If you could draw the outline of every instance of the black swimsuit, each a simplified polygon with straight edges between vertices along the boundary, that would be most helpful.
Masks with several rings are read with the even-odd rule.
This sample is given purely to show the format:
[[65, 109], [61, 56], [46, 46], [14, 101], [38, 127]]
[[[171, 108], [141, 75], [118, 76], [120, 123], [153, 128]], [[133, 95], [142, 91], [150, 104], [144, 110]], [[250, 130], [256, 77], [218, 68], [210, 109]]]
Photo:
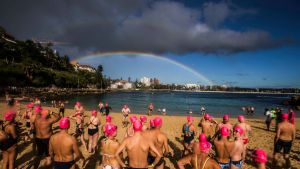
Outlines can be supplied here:
[[78, 135], [82, 135], [84, 132], [83, 128], [79, 126], [81, 125], [77, 123], [76, 124], [76, 129], [75, 134]]
[[70, 169], [75, 163], [75, 161], [73, 160], [69, 162], [60, 162], [54, 161], [53, 164], [53, 168], [56, 169]]
[[10, 135], [5, 132], [5, 128], [7, 126], [3, 127], [2, 128], [4, 129], [4, 133], [7, 135], [7, 139], [6, 139], [1, 142], [0, 143], [0, 150], [5, 151], [6, 151], [11, 147], [16, 144], [17, 144], [17, 139], [15, 139]]
[[94, 125], [92, 122], [92, 121], [89, 123], [93, 125], [97, 128], [90, 129], [92, 128], [88, 128], [88, 135], [92, 136], [96, 134], [97, 132], [98, 134], [99, 128], [98, 130], [98, 125]]

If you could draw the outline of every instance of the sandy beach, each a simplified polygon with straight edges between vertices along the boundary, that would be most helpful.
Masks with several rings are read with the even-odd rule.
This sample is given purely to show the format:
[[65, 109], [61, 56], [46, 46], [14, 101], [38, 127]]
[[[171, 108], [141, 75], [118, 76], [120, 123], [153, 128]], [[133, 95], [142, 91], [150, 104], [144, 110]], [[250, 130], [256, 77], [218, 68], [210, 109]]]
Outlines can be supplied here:
[[[174, 156], [172, 158], [166, 159], [166, 168], [172, 169], [177, 168], [176, 163], [180, 156], [183, 149], [181, 134], [182, 125], [186, 122], [186, 118], [178, 116], [162, 116], [163, 120], [163, 124], [162, 131], [168, 135], [169, 141], [169, 145]], [[270, 169], [271, 158], [273, 150], [274, 138], [275, 134], [274, 129], [274, 122], [271, 128], [271, 131], [267, 131], [265, 125], [264, 120], [260, 119], [247, 119], [248, 123], [252, 126], [252, 132], [250, 138], [250, 142], [248, 148], [250, 150], [257, 148], [262, 148], [267, 151], [269, 159], [267, 165]], [[16, 162], [18, 168], [32, 168], [34, 155], [32, 151], [32, 144], [29, 142], [24, 143], [21, 139], [18, 143], [18, 156]], [[292, 150], [290, 156], [291, 162], [294, 169], [300, 168], [300, 124], [300, 118], [297, 118], [295, 124], [296, 122], [296, 139], [293, 144]], [[95, 168], [100, 169], [99, 163], [100, 155], [99, 151], [94, 155], [90, 155], [81, 144], [80, 148], [84, 156], [87, 160], [86, 164], [84, 168]], [[117, 139], [121, 142], [123, 139], [126, 129], [121, 126], [121, 112], [112, 112], [111, 115], [113, 118], [113, 123], [118, 124], [118, 132]], [[243, 168], [247, 169], [251, 169], [255, 168], [248, 155]], [[75, 129], [75, 122], [74, 120], [68, 133], [74, 133]], [[5, 112], [5, 108], [4, 104], [0, 104], [1, 109], [1, 113], [0, 117], [2, 120], [3, 113]], [[73, 110], [67, 108], [65, 115], [70, 116], [73, 112]], [[237, 121], [236, 117], [231, 117], [230, 122], [235, 124]], [[102, 115], [98, 115], [101, 120], [101, 124], [104, 124], [105, 119]], [[55, 132], [60, 131], [56, 123], [53, 127]], [[200, 118], [196, 117], [194, 123], [197, 127]], [[80, 169], [82, 165], [82, 161], [81, 160], [77, 164]], [[85, 115], [90, 116], [90, 111], [85, 111]], [[87, 142], [87, 129], [85, 129], [85, 137]], [[24, 126], [21, 126], [21, 132], [23, 133]], [[21, 105], [21, 110], [25, 110], [23, 105]], [[55, 111], [59, 111], [55, 108], [49, 108]], [[222, 120], [216, 117], [216, 119], [218, 122]], [[84, 120], [88, 123], [88, 117]], [[1, 158], [0, 167], [2, 163], [2, 156]], [[42, 161], [40, 166], [44, 165]], [[155, 115], [151, 116], [155, 118]], [[199, 130], [198, 126], [196, 130]]]

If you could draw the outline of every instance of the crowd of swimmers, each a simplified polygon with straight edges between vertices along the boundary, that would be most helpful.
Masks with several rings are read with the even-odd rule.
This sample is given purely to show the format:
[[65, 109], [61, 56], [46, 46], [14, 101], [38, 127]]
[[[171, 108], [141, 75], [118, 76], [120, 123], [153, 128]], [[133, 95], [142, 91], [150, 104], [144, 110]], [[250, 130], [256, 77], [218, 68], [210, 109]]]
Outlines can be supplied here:
[[[25, 112], [21, 112], [20, 121], [16, 120], [17, 113], [12, 109], [8, 110], [4, 115], [0, 132], [0, 149], [2, 152], [2, 169], [12, 169], [16, 167], [15, 162], [18, 154], [17, 149], [20, 134], [17, 129], [17, 122], [23, 122], [27, 132], [23, 141], [32, 142], [33, 151], [35, 152], [34, 164], [34, 168], [39, 168], [41, 159], [45, 158], [45, 166], [49, 166], [55, 169], [74, 169], [77, 161], [82, 160], [82, 164], [81, 168], [84, 168], [86, 161], [78, 145], [79, 141], [90, 154], [96, 154], [99, 149], [101, 155], [100, 164], [102, 169], [111, 169], [130, 168], [134, 169], [149, 168], [164, 169], [166, 164], [165, 158], [174, 158], [169, 146], [167, 133], [162, 131], [162, 127], [164, 123], [162, 118], [157, 116], [153, 117], [141, 115], [140, 117], [134, 116], [126, 104], [122, 109], [122, 127], [126, 127], [126, 135], [121, 143], [116, 138], [118, 131], [118, 126], [113, 120], [109, 113], [111, 109], [109, 105], [101, 103], [97, 106], [105, 119], [105, 124], [100, 125], [99, 112], [93, 109], [90, 114], [84, 113], [83, 105], [79, 102], [76, 102], [73, 115], [63, 117], [60, 113], [54, 112], [42, 107], [40, 103], [27, 103]], [[239, 115], [235, 123], [230, 123], [230, 119], [229, 115], [225, 114], [222, 121], [219, 123], [205, 111], [198, 124], [201, 129], [199, 133], [196, 132], [195, 117], [190, 115], [186, 117], [186, 122], [182, 127], [182, 140], [184, 148], [181, 153], [181, 159], [176, 159], [178, 168], [184, 169], [186, 165], [190, 165], [195, 169], [238, 169], [243, 168], [246, 156], [251, 155], [253, 161], [257, 168], [261, 169], [265, 169], [268, 156], [265, 150], [258, 148], [249, 153], [247, 147], [250, 141], [255, 142], [255, 140], [251, 140], [251, 127], [243, 115]], [[289, 153], [293, 142], [295, 138], [295, 126], [291, 122], [287, 113], [276, 114], [280, 119], [277, 125], [274, 140], [273, 166], [276, 166], [281, 150], [283, 149], [285, 164], [288, 168], [290, 166]], [[74, 120], [76, 127], [74, 135], [68, 132], [70, 125]], [[58, 123], [60, 130], [54, 134], [52, 128], [54, 123]], [[153, 104], [149, 104], [147, 115], [151, 115], [154, 108]], [[85, 128], [87, 128], [88, 134], [88, 143], [87, 145], [84, 136]], [[85, 117], [90, 118], [87, 124], [84, 119]]]

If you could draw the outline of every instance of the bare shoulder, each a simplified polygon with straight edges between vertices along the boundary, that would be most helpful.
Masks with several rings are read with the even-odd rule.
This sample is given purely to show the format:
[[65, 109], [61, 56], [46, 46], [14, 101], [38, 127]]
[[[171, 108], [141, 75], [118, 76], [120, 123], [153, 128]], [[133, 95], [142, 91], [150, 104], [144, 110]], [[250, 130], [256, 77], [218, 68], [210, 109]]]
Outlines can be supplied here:
[[213, 169], [220, 169], [220, 167], [218, 163], [212, 158], [209, 159], [209, 165], [210, 163], [209, 167], [210, 165], [210, 169], [212, 168]]

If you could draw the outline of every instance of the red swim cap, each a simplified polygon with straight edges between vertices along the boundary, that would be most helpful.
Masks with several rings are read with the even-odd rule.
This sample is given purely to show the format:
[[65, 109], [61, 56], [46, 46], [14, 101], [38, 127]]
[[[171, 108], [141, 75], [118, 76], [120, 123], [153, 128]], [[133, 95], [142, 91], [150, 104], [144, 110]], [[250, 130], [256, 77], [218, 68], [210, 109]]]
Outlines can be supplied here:
[[199, 142], [199, 147], [201, 152], [208, 154], [212, 146], [210, 142], [206, 141], [204, 142]]
[[151, 128], [155, 127], [154, 119], [150, 119], [150, 126]]
[[220, 129], [220, 133], [222, 137], [226, 137], [230, 135], [230, 132], [228, 128], [227, 127], [223, 127]]
[[137, 120], [133, 122], [133, 128], [134, 132], [138, 132], [142, 130], [143, 126], [141, 122], [142, 121]]
[[147, 121], [147, 117], [145, 116], [140, 116], [140, 121], [143, 123]]
[[206, 113], [204, 116], [204, 118], [205, 120], [209, 120], [210, 116], [210, 115]]
[[191, 122], [195, 119], [191, 116], [187, 116], [187, 121], [189, 122]]
[[106, 117], [106, 122], [109, 123], [110, 123], [112, 119], [110, 115], [109, 115], [107, 116]]
[[139, 119], [135, 116], [131, 116], [130, 119], [131, 123], [133, 123]]
[[158, 117], [157, 116], [154, 120], [154, 127], [158, 127], [162, 125], [162, 118]]
[[42, 111], [42, 107], [41, 106], [37, 106], [34, 108], [34, 112], [39, 113], [43, 112]]
[[6, 121], [13, 121], [15, 119], [16, 115], [16, 113], [12, 111], [9, 111], [5, 113], [4, 118]]
[[224, 122], [225, 121], [228, 121], [229, 119], [229, 115], [225, 114], [223, 117]]
[[243, 134], [243, 130], [240, 126], [236, 126], [234, 129], [234, 131], [239, 133], [241, 136]]
[[199, 135], [199, 142], [206, 142], [207, 140], [207, 139], [206, 135], [202, 133], [202, 134]]
[[77, 101], [75, 105], [79, 107], [81, 106], [81, 103]]
[[97, 116], [97, 112], [98, 111], [94, 110], [91, 112], [92, 116]]
[[287, 113], [283, 113], [282, 116], [283, 121], [284, 120], [288, 120], [289, 116]]
[[258, 163], [266, 163], [268, 161], [267, 158], [267, 154], [264, 150], [260, 149], [257, 149], [253, 151], [252, 156], [253, 160]]
[[244, 122], [245, 119], [243, 115], [239, 115], [238, 118], [239, 123], [240, 122]]
[[70, 122], [69, 118], [65, 117], [64, 117], [60, 120], [59, 125], [59, 127], [62, 129], [69, 129], [70, 127]]
[[104, 131], [106, 136], [112, 136], [116, 131], [117, 133], [117, 126], [112, 124], [109, 124], [105, 125], [105, 131]]

